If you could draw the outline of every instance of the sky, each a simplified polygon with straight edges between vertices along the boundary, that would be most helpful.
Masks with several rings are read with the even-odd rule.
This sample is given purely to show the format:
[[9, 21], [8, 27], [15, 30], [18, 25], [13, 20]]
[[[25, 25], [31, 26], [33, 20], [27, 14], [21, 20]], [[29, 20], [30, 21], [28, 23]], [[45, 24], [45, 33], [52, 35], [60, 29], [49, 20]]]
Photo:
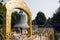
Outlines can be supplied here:
[[35, 19], [36, 15], [39, 11], [41, 11], [45, 14], [46, 18], [52, 17], [53, 15], [54, 12], [55, 14], [56, 9], [60, 6], [59, 1], [60, 0], [24, 0], [27, 4], [30, 9], [30, 10], [32, 13], [32, 20]]
[[[46, 18], [48, 18], [53, 16], [53, 12], [54, 14], [56, 10], [60, 5], [58, 1], [60, 0], [24, 0], [28, 6], [30, 10], [32, 13], [32, 20], [35, 19], [36, 15], [39, 11], [41, 11], [45, 14]], [[5, 1], [6, 1], [7, 0], [5, 0]]]

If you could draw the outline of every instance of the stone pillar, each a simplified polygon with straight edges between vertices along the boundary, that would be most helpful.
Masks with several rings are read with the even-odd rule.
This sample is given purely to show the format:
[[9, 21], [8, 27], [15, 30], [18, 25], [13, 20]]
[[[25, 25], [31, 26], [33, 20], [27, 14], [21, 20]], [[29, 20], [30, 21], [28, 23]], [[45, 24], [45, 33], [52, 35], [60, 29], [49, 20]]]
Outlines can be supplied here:
[[11, 34], [11, 12], [7, 10], [6, 13], [5, 15], [4, 13], [4, 19], [3, 28], [4, 40], [10, 40]]

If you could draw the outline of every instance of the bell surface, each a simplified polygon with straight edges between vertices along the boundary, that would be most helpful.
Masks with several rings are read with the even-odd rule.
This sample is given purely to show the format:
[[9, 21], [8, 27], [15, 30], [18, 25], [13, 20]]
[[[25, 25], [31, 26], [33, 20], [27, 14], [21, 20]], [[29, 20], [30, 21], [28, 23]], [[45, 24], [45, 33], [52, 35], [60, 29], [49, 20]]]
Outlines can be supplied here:
[[26, 28], [30, 28], [29, 27], [26, 20], [26, 14], [25, 16], [22, 12], [22, 14], [17, 14], [16, 19], [16, 25], [15, 23], [14, 27]]

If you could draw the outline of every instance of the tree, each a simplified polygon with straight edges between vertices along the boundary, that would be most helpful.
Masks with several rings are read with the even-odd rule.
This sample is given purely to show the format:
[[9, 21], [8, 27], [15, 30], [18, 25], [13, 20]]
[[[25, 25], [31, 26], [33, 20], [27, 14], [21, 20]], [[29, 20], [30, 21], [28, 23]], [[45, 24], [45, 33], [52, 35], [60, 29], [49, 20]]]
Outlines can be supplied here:
[[46, 21], [46, 17], [45, 17], [44, 13], [39, 11], [37, 14], [36, 18], [35, 19], [34, 21], [33, 19], [33, 23], [37, 25], [44, 25]]
[[53, 26], [52, 23], [53, 19], [49, 17], [45, 23], [45, 26], [48, 27], [52, 27]]
[[3, 9], [4, 5], [3, 7], [2, 3], [0, 3], [0, 29], [2, 27], [3, 21], [3, 12], [4, 10]]
[[53, 18], [52, 24], [53, 22], [53, 27], [58, 31], [60, 31], [60, 7], [59, 7], [54, 15], [53, 14], [52, 20]]
[[35, 19], [32, 21], [32, 25], [36, 25], [36, 20]]
[[56, 12], [53, 16], [53, 25], [56, 25], [54, 26], [59, 27], [60, 25], [60, 8], [58, 8], [58, 10]]
[[16, 11], [15, 10], [12, 14], [12, 20], [11, 25], [12, 29], [13, 27], [16, 22], [16, 15], [19, 13]]

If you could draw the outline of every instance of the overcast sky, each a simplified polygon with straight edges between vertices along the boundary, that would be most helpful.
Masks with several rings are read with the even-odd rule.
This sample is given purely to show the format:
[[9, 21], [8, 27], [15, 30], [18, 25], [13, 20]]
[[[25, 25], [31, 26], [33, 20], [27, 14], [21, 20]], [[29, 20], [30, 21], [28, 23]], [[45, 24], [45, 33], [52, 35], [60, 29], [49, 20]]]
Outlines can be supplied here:
[[53, 14], [60, 5], [58, 1], [60, 0], [23, 0], [26, 2], [32, 13], [32, 19], [35, 19], [37, 12], [41, 11], [45, 14], [46, 18], [51, 17], [52, 17]]
[[28, 5], [32, 13], [32, 19], [35, 19], [37, 12], [41, 11], [44, 12], [45, 16], [47, 17], [45, 18], [52, 17], [53, 14], [60, 5], [59, 2], [59, 0], [25, 0], [25, 1]]

